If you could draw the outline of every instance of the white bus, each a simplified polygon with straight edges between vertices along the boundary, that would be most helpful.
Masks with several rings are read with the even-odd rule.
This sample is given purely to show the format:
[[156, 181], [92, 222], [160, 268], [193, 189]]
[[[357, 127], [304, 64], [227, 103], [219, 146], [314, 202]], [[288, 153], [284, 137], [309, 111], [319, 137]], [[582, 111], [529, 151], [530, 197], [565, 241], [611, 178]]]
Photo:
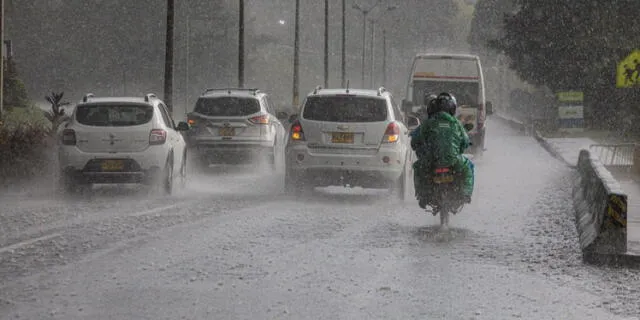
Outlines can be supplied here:
[[479, 57], [474, 55], [460, 54], [418, 54], [414, 59], [411, 70], [406, 91], [406, 96], [402, 103], [404, 113], [409, 114], [416, 111], [422, 106], [425, 93], [437, 95], [442, 92], [448, 92], [455, 96], [458, 103], [457, 116], [463, 124], [473, 124], [473, 129], [468, 133], [472, 142], [471, 153], [476, 153], [484, 151], [486, 129], [485, 122], [486, 116], [491, 113], [491, 103], [485, 103], [484, 77]]

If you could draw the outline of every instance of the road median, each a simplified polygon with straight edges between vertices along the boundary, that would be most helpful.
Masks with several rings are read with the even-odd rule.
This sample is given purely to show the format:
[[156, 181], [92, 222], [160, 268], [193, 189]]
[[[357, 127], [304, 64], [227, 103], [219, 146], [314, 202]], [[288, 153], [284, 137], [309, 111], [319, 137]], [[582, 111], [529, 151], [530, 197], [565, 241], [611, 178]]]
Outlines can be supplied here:
[[578, 177], [575, 182], [573, 192], [573, 202], [580, 245], [585, 262], [594, 263], [609, 261], [617, 256], [625, 255], [627, 251], [627, 196], [618, 183], [597, 157], [592, 156], [589, 150], [581, 149], [577, 165]]

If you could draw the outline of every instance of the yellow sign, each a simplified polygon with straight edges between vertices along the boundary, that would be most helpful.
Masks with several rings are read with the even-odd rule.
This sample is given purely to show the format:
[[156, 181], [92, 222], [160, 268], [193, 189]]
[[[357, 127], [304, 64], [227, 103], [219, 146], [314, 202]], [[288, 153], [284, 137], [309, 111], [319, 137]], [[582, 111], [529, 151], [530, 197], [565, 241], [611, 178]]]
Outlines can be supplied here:
[[640, 50], [635, 50], [617, 65], [616, 85], [619, 88], [629, 88], [635, 86], [640, 86]]
[[575, 91], [568, 91], [564, 92], [558, 92], [557, 95], [559, 101], [564, 102], [581, 102], [584, 100], [584, 96], [583, 92]]

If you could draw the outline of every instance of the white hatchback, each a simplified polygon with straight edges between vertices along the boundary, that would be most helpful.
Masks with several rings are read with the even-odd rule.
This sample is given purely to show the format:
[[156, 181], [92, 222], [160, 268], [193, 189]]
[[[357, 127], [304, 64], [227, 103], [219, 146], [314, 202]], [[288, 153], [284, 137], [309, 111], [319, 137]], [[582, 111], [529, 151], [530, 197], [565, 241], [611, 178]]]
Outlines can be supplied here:
[[165, 104], [152, 93], [142, 97], [105, 97], [97, 98], [88, 93], [75, 108], [70, 120], [61, 132], [61, 142], [59, 148], [59, 163], [61, 174], [61, 182], [65, 192], [72, 192], [95, 183], [140, 183], [160, 186], [166, 195], [172, 192], [174, 177], [186, 182], [186, 144], [181, 132], [189, 129], [188, 123], [182, 122], [176, 126]]
[[376, 90], [326, 89], [318, 88], [306, 97], [297, 120], [293, 122], [289, 131], [289, 139], [286, 149], [286, 166], [285, 189], [295, 192], [302, 189], [328, 185], [358, 186], [366, 188], [393, 188], [400, 187], [399, 194], [404, 198], [404, 188], [406, 184], [406, 168], [410, 149], [408, 131], [399, 108], [394, 104], [392, 95], [383, 88]]

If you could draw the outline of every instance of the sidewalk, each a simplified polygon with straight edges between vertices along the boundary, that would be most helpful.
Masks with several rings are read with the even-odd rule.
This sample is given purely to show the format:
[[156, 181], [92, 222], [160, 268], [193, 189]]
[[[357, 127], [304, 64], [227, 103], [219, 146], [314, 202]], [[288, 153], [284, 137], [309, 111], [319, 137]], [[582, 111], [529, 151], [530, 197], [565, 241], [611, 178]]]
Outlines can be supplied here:
[[[615, 168], [608, 168], [611, 173], [618, 182], [627, 196], [628, 215], [627, 220], [627, 245], [628, 253], [634, 255], [640, 255], [640, 177], [631, 174], [629, 171], [619, 166]], [[616, 142], [610, 139], [603, 139], [604, 135], [599, 133], [595, 135], [588, 132], [581, 135], [575, 134], [570, 137], [544, 137], [536, 132], [536, 137], [551, 153], [560, 158], [570, 166], [576, 167], [580, 150], [585, 149], [589, 150], [589, 146], [595, 144], [616, 144]], [[600, 159], [606, 167], [608, 159]], [[621, 144], [625, 142], [617, 142]]]

